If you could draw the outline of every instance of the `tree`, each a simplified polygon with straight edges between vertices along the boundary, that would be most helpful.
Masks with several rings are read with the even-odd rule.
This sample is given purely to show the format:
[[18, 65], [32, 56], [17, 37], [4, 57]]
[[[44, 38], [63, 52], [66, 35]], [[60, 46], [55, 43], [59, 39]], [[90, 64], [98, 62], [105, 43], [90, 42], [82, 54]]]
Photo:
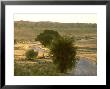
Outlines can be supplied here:
[[49, 30], [44, 30], [44, 32], [39, 34], [37, 37], [38, 38], [35, 38], [36, 41], [40, 41], [44, 46], [49, 47], [54, 39], [61, 37], [60, 36], [58, 32], [57, 31]]
[[68, 69], [73, 69], [71, 68], [75, 67], [76, 61], [76, 48], [73, 43], [74, 43], [73, 38], [71, 41], [71, 39], [66, 37], [65, 39], [65, 37], [61, 37], [61, 38], [54, 41], [53, 41], [51, 49], [51, 53], [53, 57], [53, 63], [57, 65], [57, 69], [62, 73], [66, 73]]
[[30, 60], [35, 59], [37, 57], [38, 53], [39, 52], [35, 52], [33, 49], [29, 49], [28, 52], [27, 50], [25, 54], [27, 59]]

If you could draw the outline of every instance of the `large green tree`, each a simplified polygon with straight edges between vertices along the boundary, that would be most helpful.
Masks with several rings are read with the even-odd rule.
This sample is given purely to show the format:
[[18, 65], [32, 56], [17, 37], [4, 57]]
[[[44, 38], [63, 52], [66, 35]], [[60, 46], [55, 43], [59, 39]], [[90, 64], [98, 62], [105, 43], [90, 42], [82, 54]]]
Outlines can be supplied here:
[[44, 30], [44, 32], [39, 34], [35, 39], [36, 41], [40, 41], [43, 45], [49, 47], [53, 40], [60, 37], [59, 33], [57, 31], [49, 30]]
[[54, 41], [53, 41], [51, 49], [51, 53], [53, 57], [53, 62], [57, 65], [57, 69], [62, 73], [66, 73], [68, 69], [71, 69], [75, 67], [76, 61], [76, 46], [75, 48], [73, 39], [65, 37], [61, 37], [61, 38]]

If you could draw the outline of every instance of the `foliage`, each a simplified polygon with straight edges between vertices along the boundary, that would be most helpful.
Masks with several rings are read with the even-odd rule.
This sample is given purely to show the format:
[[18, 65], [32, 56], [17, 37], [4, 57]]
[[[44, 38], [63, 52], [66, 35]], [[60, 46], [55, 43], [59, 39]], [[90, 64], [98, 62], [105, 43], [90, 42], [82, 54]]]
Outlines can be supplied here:
[[14, 38], [14, 44], [18, 43], [17, 42], [16, 38], [15, 40]]
[[15, 61], [14, 66], [14, 76], [60, 76], [61, 74], [61, 76], [65, 74], [61, 73], [57, 73], [56, 68], [56, 66], [52, 63], [47, 63], [47, 62], [44, 64], [39, 64], [38, 62], [32, 63], [30, 63], [26, 61], [24, 63], [20, 63]]
[[71, 68], [75, 67], [76, 59], [76, 48], [73, 43], [74, 43], [73, 39], [71, 40], [72, 39], [65, 37], [63, 37], [59, 39], [54, 41], [52, 44], [51, 51], [52, 56], [53, 54], [53, 62], [57, 65], [57, 69], [62, 73], [68, 72], [66, 71], [69, 69], [73, 69]]
[[49, 30], [44, 30], [44, 32], [39, 34], [35, 40], [37, 41], [38, 40], [45, 46], [50, 46], [53, 40], [59, 37], [60, 37], [60, 36], [57, 31]]
[[35, 59], [38, 54], [38, 52], [36, 52], [32, 49], [28, 49], [30, 50], [26, 51], [25, 56], [26, 54], [26, 59], [30, 60]]

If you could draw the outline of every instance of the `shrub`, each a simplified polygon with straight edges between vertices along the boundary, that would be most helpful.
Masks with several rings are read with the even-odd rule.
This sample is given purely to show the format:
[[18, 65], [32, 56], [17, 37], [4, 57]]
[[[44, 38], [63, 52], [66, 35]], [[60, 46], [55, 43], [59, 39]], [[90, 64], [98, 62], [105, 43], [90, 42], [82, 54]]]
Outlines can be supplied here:
[[63, 37], [59, 39], [58, 39], [54, 41], [53, 41], [51, 49], [51, 53], [53, 56], [53, 64], [54, 62], [57, 66], [57, 69], [62, 73], [66, 73], [68, 69], [71, 69], [75, 67], [76, 61], [76, 48], [73, 43], [74, 43], [73, 39], [71, 40], [72, 39], [65, 37], [67, 38]]
[[57, 31], [49, 30], [44, 30], [44, 32], [39, 34], [37, 37], [36, 39], [35, 37], [35, 41], [40, 41], [44, 46], [49, 47], [54, 39], [61, 37], [60, 36], [58, 32]]
[[17, 40], [15, 38], [14, 40], [14, 44], [17, 44]]
[[38, 52], [36, 52], [32, 49], [28, 49], [30, 50], [26, 51], [25, 56], [26, 54], [26, 59], [31, 60], [36, 58], [38, 54]]

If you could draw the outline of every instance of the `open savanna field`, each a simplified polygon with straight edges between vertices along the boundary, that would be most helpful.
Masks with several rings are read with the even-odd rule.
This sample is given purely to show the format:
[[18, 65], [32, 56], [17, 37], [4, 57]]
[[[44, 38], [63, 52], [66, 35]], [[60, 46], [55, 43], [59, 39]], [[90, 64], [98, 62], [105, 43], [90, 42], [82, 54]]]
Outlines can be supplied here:
[[[56, 71], [56, 67], [55, 66], [52, 62], [52, 60], [50, 56], [49, 55], [50, 50], [42, 45], [39, 41], [35, 41], [35, 38], [41, 33], [45, 30], [53, 30], [58, 32], [61, 36], [65, 36], [72, 37], [75, 39], [75, 45], [77, 48], [77, 55], [78, 59], [86, 59], [94, 61], [97, 63], [97, 26], [96, 24], [78, 23], [67, 23], [49, 22], [37, 22], [19, 21], [15, 21], [14, 24], [14, 39], [16, 40], [16, 44], [14, 44], [14, 75], [17, 76], [30, 76], [51, 75], [55, 76], [56, 75], [66, 75], [68, 74], [60, 73], [58, 72], [60, 71]], [[36, 59], [32, 60], [27, 60], [25, 54], [25, 52], [29, 49], [37, 49], [38, 51], [38, 55]]]

